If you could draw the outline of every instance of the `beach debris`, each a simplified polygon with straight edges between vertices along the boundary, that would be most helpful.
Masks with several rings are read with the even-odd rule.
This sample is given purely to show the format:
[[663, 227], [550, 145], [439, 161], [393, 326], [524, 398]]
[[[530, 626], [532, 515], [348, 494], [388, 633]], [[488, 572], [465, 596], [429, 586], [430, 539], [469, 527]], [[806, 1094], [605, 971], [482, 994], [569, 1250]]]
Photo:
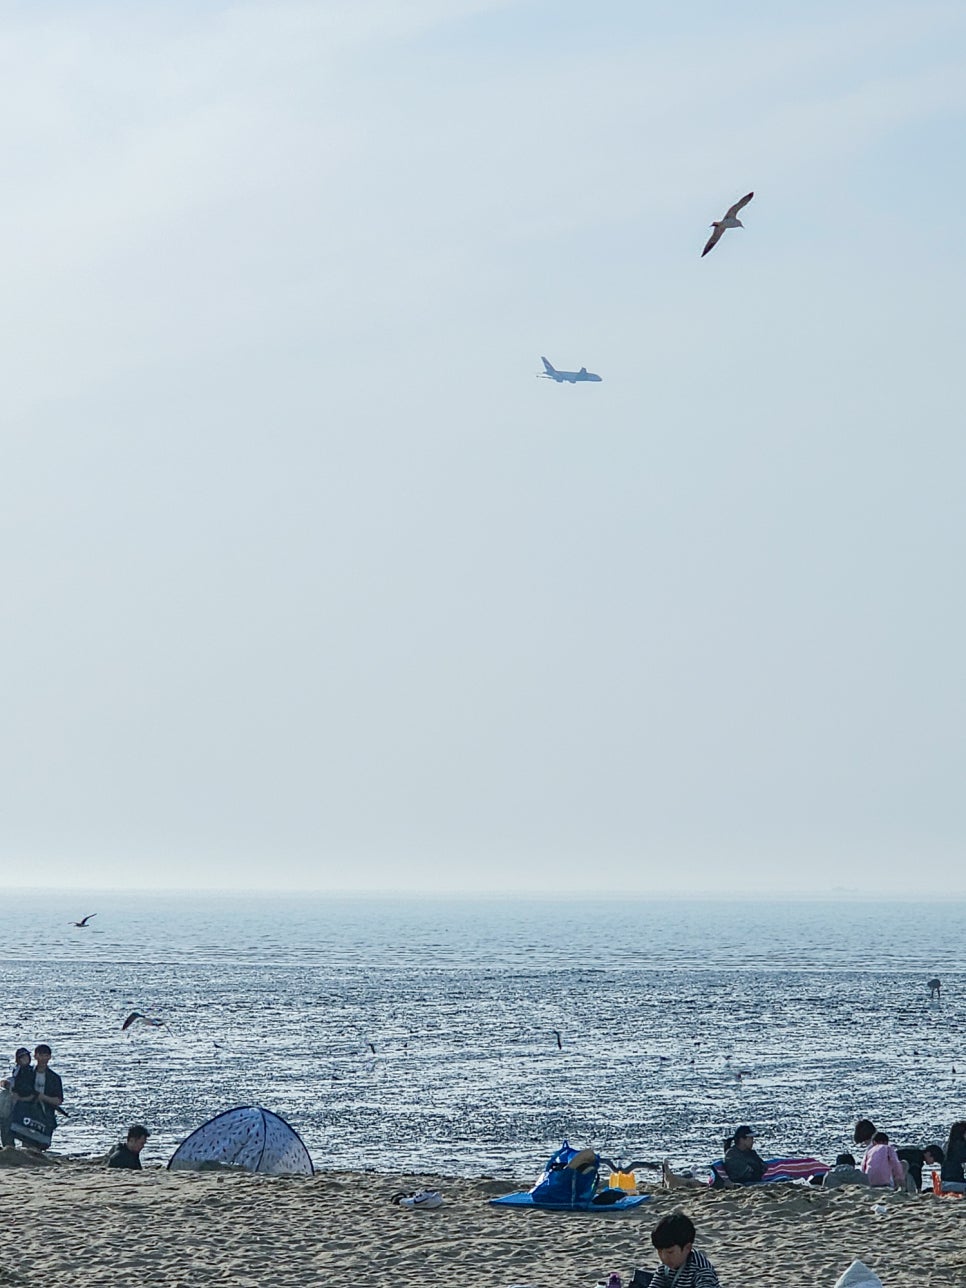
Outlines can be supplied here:
[[89, 914], [82, 918], [81, 920], [69, 923], [69, 924], [79, 928], [87, 928], [89, 922], [98, 914], [94, 913], [95, 914]]
[[720, 221], [714, 221], [711, 225], [713, 232], [702, 252], [702, 258], [711, 251], [720, 239], [726, 230], [734, 228], [745, 227], [737, 217], [738, 212], [751, 201], [754, 195], [752, 191], [732, 205]]

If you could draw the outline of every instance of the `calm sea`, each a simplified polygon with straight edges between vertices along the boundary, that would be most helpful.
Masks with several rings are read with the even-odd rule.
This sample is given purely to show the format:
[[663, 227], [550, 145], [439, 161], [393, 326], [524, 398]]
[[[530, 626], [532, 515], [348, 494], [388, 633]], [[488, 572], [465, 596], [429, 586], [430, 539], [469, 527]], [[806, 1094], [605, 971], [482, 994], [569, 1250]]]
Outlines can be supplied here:
[[[905, 1145], [943, 1139], [951, 1120], [966, 1116], [965, 904], [436, 900], [101, 893], [93, 895], [5, 892], [0, 907], [3, 1059], [10, 1063], [15, 1046], [50, 1042], [71, 1110], [55, 1138], [56, 1151], [73, 1154], [105, 1151], [133, 1119], [153, 1128], [145, 1161], [165, 1161], [179, 1140], [215, 1113], [238, 1104], [260, 1104], [281, 1114], [300, 1132], [318, 1167], [527, 1175], [565, 1138], [615, 1157], [670, 1157], [677, 1163], [703, 1163], [720, 1153], [721, 1138], [742, 1121], [754, 1126], [762, 1154], [815, 1153], [826, 1158], [847, 1147], [854, 1119], [866, 1115]], [[167, 1029], [120, 1028], [133, 1009], [165, 1020]], [[943, 981], [942, 1005], [931, 1004], [925, 981], [936, 973]], [[66, 924], [96, 910], [87, 930]]]

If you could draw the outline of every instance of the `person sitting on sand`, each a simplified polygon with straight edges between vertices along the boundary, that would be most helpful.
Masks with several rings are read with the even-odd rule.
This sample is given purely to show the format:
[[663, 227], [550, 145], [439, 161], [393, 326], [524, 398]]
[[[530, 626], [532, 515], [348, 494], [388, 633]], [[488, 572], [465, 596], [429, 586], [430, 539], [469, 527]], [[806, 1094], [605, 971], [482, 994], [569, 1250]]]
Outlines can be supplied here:
[[107, 1167], [112, 1168], [142, 1170], [140, 1154], [150, 1134], [147, 1128], [141, 1124], [137, 1123], [131, 1125], [128, 1130], [126, 1140], [117, 1144], [111, 1152], [107, 1161]]
[[966, 1193], [966, 1180], [964, 1180], [964, 1164], [966, 1164], [966, 1121], [957, 1121], [951, 1126], [940, 1174], [941, 1192], [954, 1193]]
[[737, 1128], [733, 1136], [724, 1142], [724, 1169], [728, 1177], [733, 1183], [741, 1185], [757, 1184], [762, 1181], [765, 1170], [765, 1162], [753, 1148], [754, 1136], [751, 1127], [743, 1125]]
[[[652, 1232], [651, 1241], [658, 1254], [661, 1265], [650, 1280], [650, 1288], [720, 1288], [719, 1279], [711, 1261], [693, 1247], [696, 1236], [695, 1226], [688, 1216], [680, 1212], [676, 1212], [661, 1219]], [[635, 1274], [634, 1282], [644, 1280], [644, 1275]]]
[[854, 1156], [850, 1153], [843, 1153], [837, 1156], [835, 1164], [824, 1177], [823, 1188], [834, 1188], [849, 1184], [869, 1185], [869, 1178], [856, 1164]]
[[907, 1187], [911, 1192], [919, 1192], [922, 1188], [923, 1167], [927, 1165], [933, 1167], [941, 1166], [944, 1160], [944, 1150], [937, 1144], [931, 1144], [922, 1148], [910, 1147], [897, 1147], [896, 1152], [901, 1162], [905, 1164], [908, 1170]]
[[[901, 1162], [906, 1164], [908, 1172], [906, 1189], [917, 1192], [922, 1189], [923, 1165], [936, 1166], [942, 1165], [944, 1154], [942, 1148], [934, 1143], [921, 1148], [908, 1146], [896, 1147], [896, 1153]], [[856, 1124], [853, 1137], [854, 1143], [869, 1148], [876, 1131], [874, 1124], [869, 1119], [860, 1119]]]
[[906, 1181], [906, 1171], [901, 1160], [897, 1156], [895, 1148], [890, 1144], [888, 1135], [883, 1132], [876, 1132], [872, 1138], [872, 1142], [863, 1159], [861, 1169], [867, 1175], [870, 1186], [877, 1187], [887, 1186], [891, 1188], [904, 1189]]

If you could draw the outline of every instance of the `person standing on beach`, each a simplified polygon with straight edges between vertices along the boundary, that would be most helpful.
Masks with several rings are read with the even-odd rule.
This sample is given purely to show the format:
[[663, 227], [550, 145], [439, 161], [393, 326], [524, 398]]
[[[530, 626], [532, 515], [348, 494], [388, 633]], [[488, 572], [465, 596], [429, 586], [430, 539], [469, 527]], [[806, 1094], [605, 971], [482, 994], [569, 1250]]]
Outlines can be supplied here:
[[725, 1141], [724, 1168], [729, 1179], [736, 1184], [743, 1185], [756, 1184], [762, 1181], [765, 1169], [765, 1163], [753, 1148], [754, 1136], [751, 1127], [742, 1125], [736, 1129], [734, 1136]]
[[15, 1061], [13, 1069], [9, 1077], [2, 1080], [2, 1105], [0, 1105], [0, 1142], [3, 1148], [14, 1148], [16, 1143], [14, 1138], [10, 1131], [10, 1117], [17, 1098], [14, 1088], [16, 1078], [22, 1068], [30, 1069], [30, 1053], [28, 1049], [21, 1047], [15, 1053]]
[[147, 1128], [139, 1123], [131, 1125], [128, 1130], [126, 1140], [118, 1143], [112, 1151], [106, 1164], [110, 1168], [137, 1170], [142, 1170], [140, 1154], [150, 1134]]
[[[17, 1101], [29, 1101], [38, 1115], [44, 1120], [51, 1136], [56, 1127], [56, 1111], [63, 1103], [63, 1085], [60, 1076], [48, 1066], [52, 1053], [50, 1045], [39, 1043], [34, 1052], [35, 1068], [22, 1067], [17, 1074], [13, 1089]], [[29, 1147], [41, 1150], [47, 1149], [50, 1145], [27, 1140]], [[16, 1124], [12, 1123], [11, 1128], [16, 1134]]]

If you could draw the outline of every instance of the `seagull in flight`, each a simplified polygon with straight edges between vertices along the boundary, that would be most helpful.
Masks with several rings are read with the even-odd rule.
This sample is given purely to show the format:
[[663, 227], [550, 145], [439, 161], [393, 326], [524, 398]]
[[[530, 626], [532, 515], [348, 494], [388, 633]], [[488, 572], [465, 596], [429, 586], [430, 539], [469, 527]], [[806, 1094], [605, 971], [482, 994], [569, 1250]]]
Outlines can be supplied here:
[[122, 1032], [126, 1031], [134, 1024], [139, 1021], [146, 1027], [151, 1027], [158, 1028], [162, 1027], [167, 1028], [166, 1023], [159, 1018], [155, 1018], [149, 1017], [138, 1011], [132, 1011], [126, 1018], [121, 1027]]
[[96, 916], [96, 913], [87, 915], [79, 921], [68, 923], [79, 928], [86, 928], [92, 918]]
[[556, 1029], [552, 1029], [551, 1031], [554, 1035], [556, 1039], [557, 1047], [562, 1050], [562, 1039], [561, 1032]]
[[639, 1160], [628, 1162], [616, 1162], [604, 1156], [600, 1155], [600, 1162], [609, 1168], [611, 1172], [618, 1173], [634, 1172], [640, 1169], [646, 1169], [659, 1170], [662, 1166], [661, 1162]]
[[730, 207], [722, 219], [711, 224], [713, 231], [702, 252], [702, 258], [712, 250], [726, 230], [733, 228], [744, 227], [737, 215], [753, 198], [755, 192], [750, 192]]

